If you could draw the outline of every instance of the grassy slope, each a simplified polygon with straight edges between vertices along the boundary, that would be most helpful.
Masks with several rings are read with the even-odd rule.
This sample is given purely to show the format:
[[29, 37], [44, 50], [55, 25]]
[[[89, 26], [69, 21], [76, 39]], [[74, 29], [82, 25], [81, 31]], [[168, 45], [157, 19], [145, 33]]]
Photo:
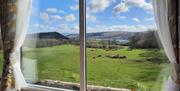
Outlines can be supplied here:
[[[87, 49], [87, 76], [88, 82], [89, 84], [115, 87], [124, 88], [129, 88], [129, 89], [145, 87], [151, 88], [156, 86], [158, 88], [160, 87], [161, 79], [159, 83], [156, 83], [156, 79], [157, 79], [161, 70], [167, 66], [167, 64], [160, 64], [149, 62], [145, 60], [148, 56], [162, 56], [160, 52], [154, 49], [151, 50], [139, 49], [128, 51], [126, 49], [121, 49], [117, 51], [107, 51], [99, 49]], [[44, 48], [40, 48], [25, 52], [24, 51], [24, 56], [28, 58], [37, 59], [38, 65], [38, 75], [40, 79], [49, 79], [66, 81], [73, 82], [79, 82], [79, 49], [77, 46], [69, 45], [62, 45], [64, 46], [59, 46]], [[104, 56], [108, 55], [109, 54], [117, 54], [124, 55], [128, 58], [124, 59], [111, 59]], [[142, 62], [136, 62], [133, 60], [139, 60]], [[97, 57], [97, 55], [101, 55], [101, 57]], [[92, 57], [96, 57], [94, 60]], [[147, 54], [145, 54], [149, 52], [151, 53]]]

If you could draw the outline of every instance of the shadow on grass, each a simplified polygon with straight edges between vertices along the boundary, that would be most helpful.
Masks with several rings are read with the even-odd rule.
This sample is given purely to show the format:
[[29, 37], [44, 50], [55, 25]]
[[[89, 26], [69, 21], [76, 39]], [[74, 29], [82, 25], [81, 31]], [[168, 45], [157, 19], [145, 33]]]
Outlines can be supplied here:
[[138, 55], [144, 58], [144, 60], [145, 60], [152, 63], [156, 64], [169, 63], [168, 59], [165, 54], [161, 49], [144, 49], [146, 50], [142, 53]]

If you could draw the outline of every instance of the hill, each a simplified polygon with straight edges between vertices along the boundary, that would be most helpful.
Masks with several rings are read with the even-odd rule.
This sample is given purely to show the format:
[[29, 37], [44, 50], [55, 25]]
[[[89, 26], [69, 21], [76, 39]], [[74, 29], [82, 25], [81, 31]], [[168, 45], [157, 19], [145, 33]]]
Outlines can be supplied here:
[[42, 33], [28, 34], [25, 41], [24, 46], [33, 47], [33, 48], [35, 47], [39, 47], [37, 48], [42, 47], [46, 47], [58, 45], [65, 44], [69, 43], [69, 38], [57, 32], [44, 32]]
[[[136, 32], [131, 32], [117, 31], [113, 31], [109, 32], [103, 32], [91, 33], [87, 33], [86, 36], [87, 39], [96, 39], [111, 40], [128, 40], [129, 38], [130, 37], [134, 35], [135, 33]], [[71, 34], [66, 36], [69, 38], [72, 38], [79, 39], [79, 34]]]
[[41, 39], [69, 39], [69, 38], [57, 32], [43, 32], [41, 33], [30, 34], [26, 36], [28, 37], [35, 37]]

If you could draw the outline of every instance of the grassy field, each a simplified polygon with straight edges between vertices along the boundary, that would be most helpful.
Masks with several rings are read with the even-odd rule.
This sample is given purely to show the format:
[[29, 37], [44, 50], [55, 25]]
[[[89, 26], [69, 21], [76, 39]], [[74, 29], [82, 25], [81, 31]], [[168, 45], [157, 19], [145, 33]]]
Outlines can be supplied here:
[[[137, 49], [129, 51], [127, 50], [127, 46], [123, 48], [116, 51], [110, 51], [100, 49], [96, 49], [88, 48], [87, 51], [87, 76], [88, 84], [105, 86], [122, 88], [135, 89], [147, 89], [143, 91], [160, 91], [161, 84], [163, 83], [163, 78], [165, 78], [168, 76], [169, 68], [166, 68], [168, 64], [160, 61], [158, 60], [164, 60], [168, 61], [166, 59], [158, 49]], [[61, 45], [63, 46], [58, 46], [43, 48], [39, 48], [26, 51], [23, 52], [23, 56], [24, 58], [33, 59], [37, 60], [38, 73], [38, 77], [41, 79], [48, 79], [65, 81], [70, 82], [79, 82], [80, 77], [79, 76], [80, 70], [79, 72], [80, 67], [79, 63], [79, 47], [74, 45]], [[117, 54], [122, 55], [127, 57], [124, 59], [114, 59], [106, 57], [108, 55], [114, 55], [112, 54]], [[161, 74], [166, 74], [166, 76], [162, 76]], [[96, 56], [101, 55], [100, 58]], [[154, 58], [154, 60], [150, 59]]]

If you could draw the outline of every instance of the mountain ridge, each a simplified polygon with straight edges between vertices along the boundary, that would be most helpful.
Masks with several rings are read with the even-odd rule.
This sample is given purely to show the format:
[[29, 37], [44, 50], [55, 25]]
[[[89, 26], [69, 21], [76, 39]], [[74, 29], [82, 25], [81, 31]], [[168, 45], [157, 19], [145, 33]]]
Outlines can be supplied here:
[[[128, 40], [129, 38], [130, 37], [134, 35], [134, 34], [138, 32], [133, 32], [119, 31], [111, 31], [109, 32], [102, 32], [88, 33], [86, 34], [86, 38], [89, 39], [98, 39], [113, 40]], [[71, 34], [66, 36], [69, 38], [77, 38], [75, 39], [79, 38], [79, 34]]]
[[41, 33], [28, 34], [27, 37], [36, 37], [40, 39], [69, 39], [69, 38], [60, 33], [56, 32], [39, 32]]

